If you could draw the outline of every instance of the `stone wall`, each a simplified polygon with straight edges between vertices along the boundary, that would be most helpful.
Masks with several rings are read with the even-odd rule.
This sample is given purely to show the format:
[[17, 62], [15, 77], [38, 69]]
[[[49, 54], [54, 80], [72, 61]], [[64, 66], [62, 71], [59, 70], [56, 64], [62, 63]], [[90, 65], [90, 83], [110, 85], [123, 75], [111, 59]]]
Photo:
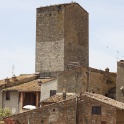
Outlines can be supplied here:
[[0, 108], [2, 108], [2, 92], [0, 87]]
[[[97, 93], [108, 96], [112, 98], [115, 98], [115, 94], [116, 80], [116, 74], [105, 71], [94, 69], [92, 68], [80, 67], [72, 70], [69, 70], [64, 72], [59, 75], [58, 76], [58, 91], [56, 92], [63, 92], [63, 88], [64, 90], [65, 88], [66, 92], [84, 93], [86, 91], [90, 92]], [[114, 92], [113, 90], [114, 88]]]
[[116, 88], [116, 99], [121, 102], [124, 102], [124, 61], [122, 60], [118, 62], [117, 65], [117, 75]]
[[88, 14], [80, 5], [71, 3], [73, 4], [67, 5], [65, 9], [64, 24], [64, 35], [65, 41], [64, 50], [65, 48], [64, 55], [64, 59], [65, 69], [67, 70], [71, 66], [73, 67], [75, 63], [75, 62], [80, 66], [84, 66], [88, 67], [89, 65], [89, 44], [88, 37], [89, 32], [88, 27], [89, 23]]
[[71, 3], [69, 4], [64, 4], [52, 6], [38, 8], [37, 11], [36, 32], [36, 63], [35, 68], [36, 72], [46, 73], [48, 75], [52, 75], [54, 72], [55, 74], [68, 69], [69, 68], [71, 63], [73, 68], [74, 64], [75, 61], [79, 67], [81, 65], [88, 66], [89, 62], [89, 55], [88, 50], [89, 52], [88, 44], [89, 46], [88, 39], [88, 14], [79, 4], [75, 3]]
[[87, 76], [86, 71], [87, 73], [87, 69], [85, 66], [84, 68], [80, 67], [72, 70], [69, 70], [64, 72], [59, 75], [58, 76], [58, 85], [57, 92], [59, 93], [63, 92], [64, 89], [66, 92], [73, 93], [78, 93], [85, 92], [87, 88]]
[[38, 8], [37, 10], [37, 14], [36, 29], [36, 72], [42, 72], [42, 73], [63, 71], [64, 69], [64, 6], [51, 6], [49, 7]]
[[[31, 111], [18, 114], [14, 116], [10, 116], [9, 118], [11, 118], [11, 119], [16, 121], [16, 124], [27, 124], [28, 122], [28, 120], [30, 124], [76, 124], [76, 99], [71, 99], [73, 100], [69, 100], [62, 102], [58, 103], [49, 105], [50, 106], [45, 106], [41, 108], [37, 109]], [[6, 121], [8, 120], [6, 119], [5, 119]]]
[[[116, 108], [112, 106], [106, 104], [99, 101], [97, 101], [93, 99], [89, 98], [85, 96], [82, 96], [80, 100], [78, 100], [78, 124], [117, 124], [116, 121]], [[92, 114], [92, 106], [101, 106], [101, 114]]]
[[117, 110], [116, 113], [117, 117], [116, 115], [116, 123], [119, 124], [124, 124], [124, 117], [123, 119], [124, 115], [124, 110]]

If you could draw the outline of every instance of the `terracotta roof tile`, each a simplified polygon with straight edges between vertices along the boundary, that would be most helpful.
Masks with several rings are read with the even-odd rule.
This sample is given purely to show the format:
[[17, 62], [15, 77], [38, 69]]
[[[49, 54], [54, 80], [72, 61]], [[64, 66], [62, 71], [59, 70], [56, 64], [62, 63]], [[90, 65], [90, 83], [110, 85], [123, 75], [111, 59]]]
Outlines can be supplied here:
[[[49, 103], [47, 102], [54, 103], [63, 101], [63, 93], [57, 93], [57, 94], [47, 99], [41, 101], [41, 103], [44, 103], [46, 102]], [[66, 93], [66, 100], [72, 99], [76, 97], [76, 94], [74, 93]]]
[[[12, 90], [20, 92], [27, 92], [40, 91], [41, 90], [41, 86], [39, 84], [39, 79], [36, 80], [35, 80], [22, 84], [16, 85], [18, 86], [14, 86], [7, 88], [5, 88], [1, 91], [12, 91]], [[52, 79], [40, 79], [40, 81], [45, 82], [47, 82], [51, 80]]]
[[11, 86], [16, 84], [14, 83], [19, 84], [24, 83], [30, 81], [34, 79], [36, 79], [37, 76], [34, 74], [21, 74], [21, 75], [16, 77], [15, 76], [16, 80], [15, 82], [12, 78], [6, 78], [10, 81], [8, 83], [4, 81], [7, 79], [0, 80], [0, 86], [6, 85], [7, 87], [7, 85]]
[[107, 104], [115, 107], [119, 109], [123, 109], [124, 111], [124, 103], [118, 101], [104, 96], [100, 94], [95, 94], [86, 92], [84, 95], [83, 93], [83, 95], [96, 100]]

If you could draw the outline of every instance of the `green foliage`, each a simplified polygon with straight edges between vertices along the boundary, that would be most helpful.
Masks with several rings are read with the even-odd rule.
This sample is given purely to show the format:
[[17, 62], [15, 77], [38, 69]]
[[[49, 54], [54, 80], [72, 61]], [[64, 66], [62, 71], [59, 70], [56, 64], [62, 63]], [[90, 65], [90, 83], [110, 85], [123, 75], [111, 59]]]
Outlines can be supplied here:
[[0, 108], [0, 119], [2, 119], [3, 118], [11, 115], [10, 109], [8, 108], [3, 108], [5, 109]]

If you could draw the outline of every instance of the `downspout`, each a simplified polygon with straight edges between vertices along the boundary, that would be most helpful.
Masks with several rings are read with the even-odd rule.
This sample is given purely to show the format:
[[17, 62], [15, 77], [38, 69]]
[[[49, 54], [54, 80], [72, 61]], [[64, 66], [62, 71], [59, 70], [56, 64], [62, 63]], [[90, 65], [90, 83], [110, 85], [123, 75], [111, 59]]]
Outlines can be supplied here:
[[78, 124], [78, 96], [76, 94], [76, 124]]

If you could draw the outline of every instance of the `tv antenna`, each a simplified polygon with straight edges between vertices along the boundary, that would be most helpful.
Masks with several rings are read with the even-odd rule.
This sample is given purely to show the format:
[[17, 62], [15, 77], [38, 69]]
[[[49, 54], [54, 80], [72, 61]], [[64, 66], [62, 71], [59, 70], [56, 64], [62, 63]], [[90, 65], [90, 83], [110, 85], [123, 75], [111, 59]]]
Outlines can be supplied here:
[[119, 56], [118, 58], [119, 52], [118, 50], [117, 52], [117, 56], [116, 57], [118, 63]]
[[14, 65], [12, 65], [12, 77], [14, 74]]

